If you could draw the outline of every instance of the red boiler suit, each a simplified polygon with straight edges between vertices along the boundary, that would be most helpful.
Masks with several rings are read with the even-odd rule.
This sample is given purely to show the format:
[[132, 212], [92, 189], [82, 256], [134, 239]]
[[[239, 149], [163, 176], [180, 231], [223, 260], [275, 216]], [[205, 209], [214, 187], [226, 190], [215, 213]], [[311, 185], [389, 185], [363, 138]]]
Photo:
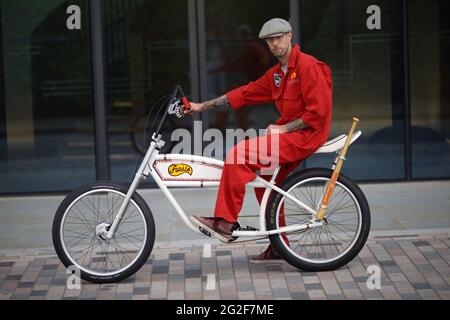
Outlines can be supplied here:
[[[280, 184], [301, 162], [312, 154], [326, 142], [329, 135], [332, 111], [332, 84], [330, 68], [324, 63], [307, 54], [301, 52], [299, 46], [295, 44], [291, 51], [286, 74], [281, 70], [281, 62], [268, 70], [262, 77], [255, 81], [228, 92], [226, 95], [233, 109], [237, 109], [244, 106], [270, 103], [274, 101], [275, 105], [281, 116], [276, 122], [278, 126], [300, 118], [310, 127], [290, 133], [278, 134], [279, 148], [273, 148], [270, 135], [253, 138], [259, 140], [254, 143], [249, 143], [251, 139], [240, 142], [228, 153], [222, 173], [214, 215], [231, 223], [235, 222], [241, 209], [245, 195], [245, 185], [256, 178], [255, 171], [268, 166], [266, 157], [278, 156], [278, 161], [281, 169], [275, 183]], [[260, 139], [266, 139], [269, 151], [258, 152], [257, 147]], [[236, 161], [235, 156], [238, 148], [245, 148], [245, 161]], [[265, 188], [255, 188], [256, 196], [260, 205]], [[280, 221], [280, 226], [285, 226], [284, 221]], [[270, 176], [263, 176], [266, 180], [270, 180]], [[285, 220], [282, 213], [281, 220]], [[277, 151], [277, 155], [271, 153]]]

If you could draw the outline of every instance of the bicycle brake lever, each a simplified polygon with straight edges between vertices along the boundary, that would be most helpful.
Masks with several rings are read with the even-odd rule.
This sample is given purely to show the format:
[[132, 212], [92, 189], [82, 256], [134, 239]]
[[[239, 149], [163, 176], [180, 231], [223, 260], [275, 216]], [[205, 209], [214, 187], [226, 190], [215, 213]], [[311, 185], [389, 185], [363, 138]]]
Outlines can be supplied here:
[[184, 110], [185, 110], [184, 106], [182, 105], [180, 105], [180, 100], [177, 100], [171, 104], [168, 110], [168, 114], [170, 115], [174, 115], [178, 118], [181, 118], [185, 116]]
[[191, 107], [190, 103], [186, 97], [184, 96], [182, 96], [181, 100], [185, 108], [183, 108], [187, 111], [190, 111]]

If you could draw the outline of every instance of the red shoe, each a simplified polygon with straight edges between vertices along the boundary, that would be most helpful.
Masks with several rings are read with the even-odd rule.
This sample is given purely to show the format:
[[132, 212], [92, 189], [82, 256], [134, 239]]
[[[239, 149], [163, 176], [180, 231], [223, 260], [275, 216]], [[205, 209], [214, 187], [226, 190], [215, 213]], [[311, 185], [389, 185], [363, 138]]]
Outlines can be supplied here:
[[210, 217], [206, 217], [192, 216], [191, 221], [198, 225], [198, 226], [223, 242], [228, 242], [232, 240], [232, 228], [234, 224], [227, 221], [221, 218]]
[[283, 263], [284, 261], [278, 253], [273, 249], [271, 245], [266, 249], [266, 250], [257, 256], [255, 256], [251, 257], [250, 262], [251, 263], [256, 263], [254, 264], [263, 263]]

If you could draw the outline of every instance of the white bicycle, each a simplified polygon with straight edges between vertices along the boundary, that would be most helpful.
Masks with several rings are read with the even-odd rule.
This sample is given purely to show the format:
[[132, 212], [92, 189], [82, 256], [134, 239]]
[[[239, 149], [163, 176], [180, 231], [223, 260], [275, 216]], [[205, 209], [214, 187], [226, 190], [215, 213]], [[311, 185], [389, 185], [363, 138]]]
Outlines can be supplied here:
[[[181, 116], [184, 108], [189, 108], [189, 103], [178, 85], [162, 108], [164, 114], [152, 137], [150, 145], [129, 187], [109, 181], [98, 181], [83, 186], [70, 193], [60, 205], [54, 217], [52, 234], [55, 249], [60, 259], [66, 267], [73, 266], [79, 269], [83, 279], [95, 283], [118, 282], [136, 273], [149, 258], [155, 241], [155, 225], [152, 213], [146, 202], [136, 191], [141, 181], [151, 176], [188, 228], [197, 233], [209, 235], [205, 230], [201, 230], [192, 223], [170, 191], [169, 187], [186, 187], [195, 188], [218, 187], [224, 162], [215, 159], [193, 155], [171, 154], [159, 154], [165, 143], [159, 133], [169, 115]], [[361, 135], [360, 131], [354, 132], [358, 119], [354, 119], [349, 134], [340, 136], [326, 143], [316, 153], [338, 153], [331, 169], [319, 168], [308, 169], [292, 174], [279, 185], [274, 184], [280, 168], [276, 168], [270, 181], [258, 177], [247, 186], [266, 188], [259, 212], [259, 227], [242, 227], [238, 221], [234, 225], [232, 243], [243, 237], [250, 241], [268, 237], [276, 250], [289, 264], [306, 271], [325, 271], [340, 268], [353, 259], [365, 245], [370, 229], [370, 212], [367, 200], [357, 184], [340, 172], [349, 145]]]

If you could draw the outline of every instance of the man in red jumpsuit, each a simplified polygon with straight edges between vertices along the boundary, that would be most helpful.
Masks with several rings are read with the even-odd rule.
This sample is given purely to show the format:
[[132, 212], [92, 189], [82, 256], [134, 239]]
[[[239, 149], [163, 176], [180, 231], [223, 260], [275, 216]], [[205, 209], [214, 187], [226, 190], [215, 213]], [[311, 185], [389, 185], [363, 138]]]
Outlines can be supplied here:
[[[202, 103], [192, 103], [189, 114], [212, 108], [229, 107], [236, 109], [246, 106], [274, 102], [281, 116], [275, 123], [267, 128], [265, 136], [256, 137], [257, 143], [250, 144], [250, 140], [244, 140], [234, 147], [227, 156], [223, 170], [215, 208], [214, 217], [204, 217], [192, 216], [192, 221], [225, 243], [231, 239], [232, 228], [241, 209], [245, 195], [245, 185], [256, 178], [256, 171], [269, 167], [265, 160], [276, 157], [281, 169], [276, 181], [277, 185], [304, 160], [311, 155], [326, 142], [329, 135], [332, 111], [332, 90], [331, 71], [326, 64], [309, 55], [302, 53], [298, 45], [291, 46], [292, 29], [289, 23], [283, 19], [275, 18], [265, 23], [261, 30], [259, 37], [266, 41], [272, 53], [280, 62], [255, 81], [233, 90], [218, 98]], [[271, 261], [281, 258], [270, 245], [261, 255], [252, 258], [253, 262]], [[245, 161], [235, 161], [234, 156], [240, 150], [245, 150]], [[253, 146], [264, 145], [259, 142], [267, 142], [269, 151], [261, 152]], [[255, 193], [260, 204], [264, 192], [264, 188], [256, 188]], [[278, 134], [277, 139], [271, 139], [271, 134]], [[280, 226], [285, 224], [280, 218]], [[271, 176], [262, 176], [267, 180]], [[278, 141], [277, 146], [271, 141]], [[258, 161], [250, 161], [256, 157]], [[285, 235], [284, 240], [289, 244]]]

